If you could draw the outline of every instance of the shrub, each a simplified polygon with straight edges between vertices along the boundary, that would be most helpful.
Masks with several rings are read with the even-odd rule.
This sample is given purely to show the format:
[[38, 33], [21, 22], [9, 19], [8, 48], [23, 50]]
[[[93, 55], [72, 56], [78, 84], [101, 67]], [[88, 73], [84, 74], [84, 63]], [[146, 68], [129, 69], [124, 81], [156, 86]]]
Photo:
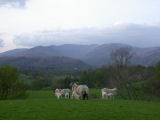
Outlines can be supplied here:
[[26, 96], [25, 86], [23, 82], [18, 80], [18, 69], [16, 67], [8, 66], [1, 66], [0, 69], [0, 99], [7, 99], [22, 98], [26, 97], [27, 95]]

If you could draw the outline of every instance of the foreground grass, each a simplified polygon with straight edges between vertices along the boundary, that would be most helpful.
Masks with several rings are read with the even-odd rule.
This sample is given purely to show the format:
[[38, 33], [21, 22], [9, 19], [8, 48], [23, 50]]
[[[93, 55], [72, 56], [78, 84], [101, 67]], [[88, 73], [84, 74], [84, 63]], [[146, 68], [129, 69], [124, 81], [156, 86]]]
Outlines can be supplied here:
[[[87, 101], [70, 100], [60, 99], [62, 100], [57, 100], [51, 91], [31, 91], [29, 92], [30, 96], [25, 100], [10, 100], [0, 101], [0, 120], [160, 120], [160, 103], [147, 102], [141, 101], [115, 100], [113, 101], [111, 100], [91, 99]], [[94, 93], [99, 93], [99, 91], [92, 90], [94, 91], [90, 91]]]

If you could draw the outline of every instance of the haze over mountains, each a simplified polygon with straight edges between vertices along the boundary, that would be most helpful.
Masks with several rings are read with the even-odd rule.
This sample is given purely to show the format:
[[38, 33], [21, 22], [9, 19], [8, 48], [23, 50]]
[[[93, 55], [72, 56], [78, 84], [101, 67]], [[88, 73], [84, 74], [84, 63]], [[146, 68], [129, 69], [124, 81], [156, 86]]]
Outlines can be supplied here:
[[[132, 63], [135, 64], [143, 65], [147, 66], [156, 64], [160, 59], [160, 47], [141, 48], [132, 46], [125, 44], [107, 44], [99, 45], [95, 44], [91, 45], [83, 45], [67, 44], [63, 44], [65, 45], [54, 46], [56, 45], [48, 46], [39, 46], [29, 49], [16, 49], [1, 53], [0, 52], [0, 57], [4, 57], [0, 59], [0, 65], [7, 63], [15, 65], [15, 63], [13, 64], [14, 61], [16, 61], [16, 66], [26, 67], [19, 64], [17, 62], [21, 60], [20, 64], [21, 63], [23, 57], [23, 61], [25, 61], [25, 64], [32, 59], [35, 59], [32, 61], [37, 61], [41, 60], [37, 66], [41, 64], [45, 64], [49, 67], [46, 61], [54, 62], [55, 64], [53, 65], [56, 65], [55, 59], [57, 62], [58, 58], [64, 56], [63, 58], [60, 58], [64, 61], [74, 61], [73, 65], [74, 64], [76, 60], [78, 66], [75, 65], [74, 67], [80, 67], [82, 64], [82, 68], [86, 68], [83, 66], [88, 66], [87, 64], [94, 66], [101, 66], [104, 64], [110, 64], [111, 62], [110, 55], [111, 51], [115, 50], [122, 47], [132, 47], [133, 52], [136, 53], [132, 60]], [[67, 64], [71, 64], [73, 62], [71, 62]], [[59, 64], [60, 66], [60, 62], [56, 63]]]

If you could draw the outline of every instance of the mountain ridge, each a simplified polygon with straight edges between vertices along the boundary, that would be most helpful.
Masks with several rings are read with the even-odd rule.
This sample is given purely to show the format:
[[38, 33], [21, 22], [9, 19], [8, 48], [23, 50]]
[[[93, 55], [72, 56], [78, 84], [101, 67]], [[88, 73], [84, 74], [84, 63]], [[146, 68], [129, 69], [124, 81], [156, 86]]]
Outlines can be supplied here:
[[32, 69], [37, 68], [43, 68], [60, 69], [90, 69], [91, 67], [91, 66], [80, 60], [68, 57], [62, 56], [58, 56], [42, 57], [33, 57], [17, 56], [9, 56], [7, 57], [1, 57], [0, 60], [0, 65], [10, 65], [20, 68], [28, 68]]
[[109, 44], [105, 44], [99, 45], [95, 44], [91, 45], [84, 45], [70, 44], [66, 44], [57, 46], [53, 45], [49, 46], [39, 46], [24, 50], [25, 51], [14, 52], [8, 51], [12, 53], [8, 54], [6, 53], [8, 52], [3, 53], [0, 53], [0, 57], [9, 56], [11, 57], [16, 56], [23, 57], [21, 56], [30, 57], [42, 57], [61, 56], [70, 57], [76, 59], [78, 59], [85, 62], [86, 63], [95, 66], [101, 66], [104, 64], [109, 64], [111, 61], [110, 57], [110, 53], [115, 50], [122, 47], [132, 47], [133, 52], [135, 52], [136, 53], [132, 61], [133, 64], [146, 65], [144, 66], [152, 65], [156, 64], [159, 60], [160, 62], [160, 47], [152, 47], [142, 48], [133, 46], [126, 44], [115, 43], [111, 43]]

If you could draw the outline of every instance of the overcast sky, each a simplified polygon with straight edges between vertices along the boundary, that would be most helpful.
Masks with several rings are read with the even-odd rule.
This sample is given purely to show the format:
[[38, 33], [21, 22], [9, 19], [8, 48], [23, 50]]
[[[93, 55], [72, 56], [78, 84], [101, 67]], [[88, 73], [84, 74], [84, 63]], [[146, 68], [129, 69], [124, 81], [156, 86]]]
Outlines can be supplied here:
[[38, 45], [69, 44], [88, 44], [119, 43], [125, 43], [141, 47], [160, 46], [160, 0], [0, 0], [0, 52], [11, 49], [16, 48], [29, 47], [33, 47]]

